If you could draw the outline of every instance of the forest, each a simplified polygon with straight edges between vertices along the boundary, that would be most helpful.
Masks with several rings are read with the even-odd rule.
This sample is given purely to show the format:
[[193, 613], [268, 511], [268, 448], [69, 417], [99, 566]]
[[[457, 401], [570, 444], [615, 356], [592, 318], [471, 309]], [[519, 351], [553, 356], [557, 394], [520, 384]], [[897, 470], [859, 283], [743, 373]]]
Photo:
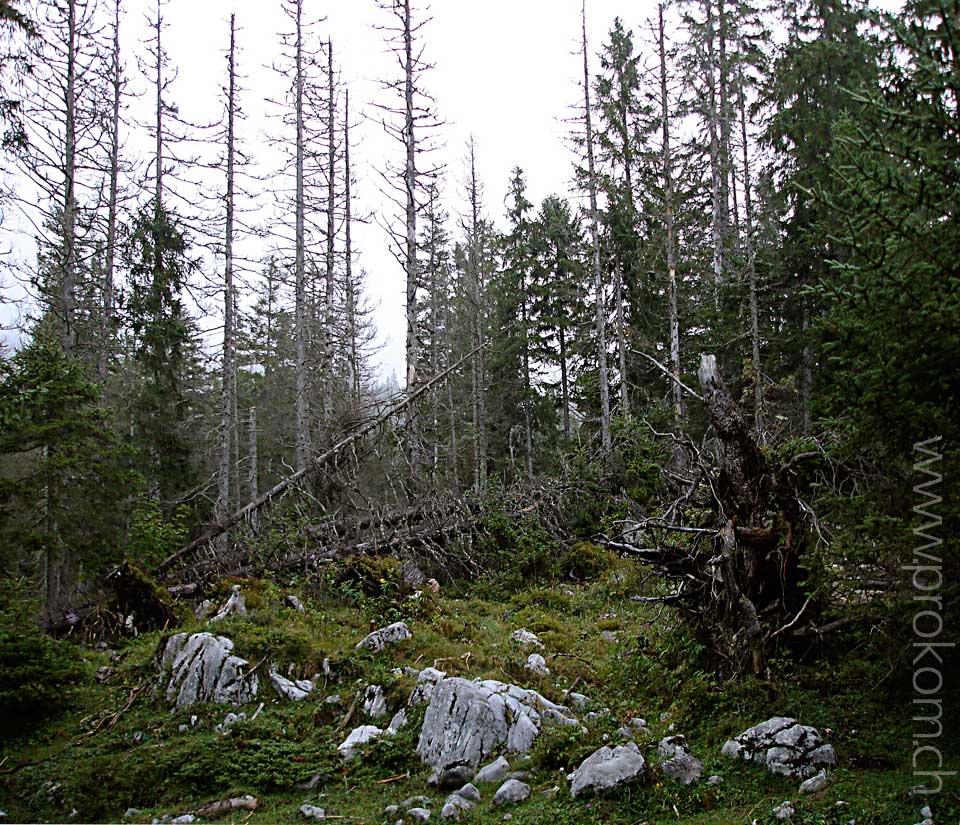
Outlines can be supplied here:
[[[369, 101], [349, 82], [350, 45], [334, 43], [321, 2], [271, 0], [283, 22], [266, 68], [245, 63], [244, 3], [224, 4], [222, 30], [206, 33], [222, 73], [198, 123], [177, 100], [190, 84], [167, 49], [192, 22], [169, 13], [166, 0], [0, 0], [0, 822], [370, 821], [664, 822], [937, 823], [960, 817], [957, 632], [960, 446], [960, 1], [910, 0], [881, 6], [858, 0], [681, 0], [627, 4], [590, 40], [591, 2], [576, 5], [574, 75], [557, 77], [572, 105], [556, 114], [570, 162], [541, 201], [518, 164], [505, 181], [481, 179], [482, 144], [471, 136], [456, 167], [446, 162], [442, 63], [431, 62], [434, 17], [450, 0], [369, 0], [363, 12], [392, 68]], [[403, 312], [403, 375], [386, 379], [382, 319]], [[389, 278], [398, 307], [377, 305], [373, 278]], [[385, 163], [371, 157], [370, 129], [389, 146]]]

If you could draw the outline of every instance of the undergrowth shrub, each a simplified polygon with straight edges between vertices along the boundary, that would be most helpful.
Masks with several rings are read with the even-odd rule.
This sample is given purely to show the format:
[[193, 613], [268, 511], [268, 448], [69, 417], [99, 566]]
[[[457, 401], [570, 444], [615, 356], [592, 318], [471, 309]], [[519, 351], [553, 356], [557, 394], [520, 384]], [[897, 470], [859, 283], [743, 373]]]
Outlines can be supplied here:
[[29, 597], [28, 585], [22, 580], [0, 580], [0, 730], [15, 732], [44, 717], [61, 712], [67, 708], [78, 689], [89, 678], [89, 670], [77, 646], [72, 643], [54, 639], [42, 632], [35, 622], [36, 603]]

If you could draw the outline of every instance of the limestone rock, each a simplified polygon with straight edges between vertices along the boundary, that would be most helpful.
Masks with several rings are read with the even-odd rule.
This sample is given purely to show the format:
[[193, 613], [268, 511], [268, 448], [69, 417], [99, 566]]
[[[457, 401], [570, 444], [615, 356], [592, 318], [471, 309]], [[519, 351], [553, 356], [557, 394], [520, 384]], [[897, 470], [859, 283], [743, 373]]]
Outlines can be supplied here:
[[375, 740], [383, 735], [384, 731], [377, 727], [372, 725], [365, 725], [354, 729], [347, 737], [337, 748], [339, 756], [344, 760], [348, 760], [354, 757], [358, 748], [362, 745]]
[[366, 688], [363, 709], [366, 716], [371, 719], [378, 719], [387, 715], [388, 711], [386, 700], [382, 687], [378, 685], [371, 685]]
[[829, 780], [825, 770], [821, 769], [818, 773], [802, 782], [799, 788], [799, 794], [811, 794], [819, 792], [828, 786]]
[[405, 622], [396, 622], [383, 628], [374, 631], [369, 634], [356, 645], [356, 649], [369, 649], [375, 652], [380, 652], [390, 645], [413, 637]]
[[420, 807], [416, 807], [408, 810], [406, 814], [410, 819], [416, 822], [425, 822], [429, 820], [431, 813], [429, 809]]
[[543, 645], [537, 636], [533, 633], [522, 628], [514, 631], [511, 635], [512, 640], [521, 646], [532, 646], [543, 650]]
[[280, 698], [285, 698], [294, 701], [299, 701], [307, 697], [314, 690], [314, 683], [310, 680], [302, 680], [292, 681], [276, 673], [275, 671], [270, 671], [269, 678], [271, 683]]
[[305, 804], [300, 806], [299, 810], [301, 814], [307, 818], [313, 818], [311, 819], [321, 820], [325, 818], [325, 811], [323, 808], [308, 804]]
[[305, 612], [305, 608], [299, 599], [295, 595], [289, 594], [285, 596], [285, 603], [298, 612], [303, 613]]
[[231, 594], [227, 601], [217, 614], [210, 621], [220, 621], [231, 615], [246, 615], [247, 611], [244, 596], [242, 595], [240, 585], [233, 585]]
[[393, 717], [387, 729], [387, 733], [390, 735], [395, 735], [407, 722], [407, 716], [406, 709], [400, 709]]
[[534, 653], [529, 655], [524, 666], [526, 670], [530, 671], [535, 674], [541, 676], [547, 676], [550, 672], [542, 655]]
[[493, 805], [513, 804], [525, 801], [529, 798], [531, 790], [529, 785], [516, 779], [509, 779], [499, 787], [492, 800]]
[[491, 784], [500, 782], [506, 777], [510, 770], [510, 766], [507, 760], [501, 755], [494, 761], [486, 765], [479, 770], [473, 780], [477, 784], [487, 783]]
[[589, 756], [583, 762], [572, 774], [570, 794], [574, 798], [586, 791], [603, 792], [638, 780], [645, 774], [646, 764], [635, 743], [631, 742], [626, 745], [612, 748], [606, 746], [599, 749]]
[[201, 703], [231, 704], [239, 705], [252, 700], [256, 696], [259, 685], [256, 675], [246, 673], [247, 661], [232, 655], [233, 642], [228, 638], [207, 633], [186, 634], [181, 632], [170, 638], [163, 649], [160, 662], [161, 678], [165, 684], [165, 698], [179, 708]]
[[792, 802], [788, 800], [773, 808], [772, 812], [776, 819], [781, 820], [785, 820], [791, 818], [795, 812]]
[[755, 762], [764, 766], [772, 773], [804, 779], [813, 776], [820, 767], [836, 765], [836, 755], [832, 746], [824, 744], [816, 728], [801, 725], [795, 719], [787, 717], [774, 717], [752, 727], [725, 743], [722, 749], [723, 755]]
[[446, 677], [446, 672], [441, 671], [431, 667], [429, 667], [419, 672], [417, 686], [412, 693], [408, 701], [408, 705], [412, 707], [429, 702], [437, 685]]
[[455, 792], [456, 795], [466, 800], [474, 802], [479, 802], [481, 799], [481, 795], [477, 787], [471, 783], [467, 783]]
[[504, 746], [508, 751], [527, 752], [545, 724], [579, 724], [565, 708], [551, 702], [536, 692], [493, 680], [469, 681], [458, 676], [439, 681], [433, 692], [426, 712], [416, 751], [423, 762], [433, 767], [438, 777], [453, 768], [466, 767], [468, 771], [465, 782], [475, 773], [482, 759]]

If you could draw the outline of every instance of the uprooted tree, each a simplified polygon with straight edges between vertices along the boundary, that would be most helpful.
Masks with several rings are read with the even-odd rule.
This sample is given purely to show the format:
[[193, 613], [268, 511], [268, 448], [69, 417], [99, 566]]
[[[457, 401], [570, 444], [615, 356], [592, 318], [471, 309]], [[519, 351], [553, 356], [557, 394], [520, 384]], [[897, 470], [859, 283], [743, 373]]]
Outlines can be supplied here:
[[[714, 355], [701, 355], [699, 378], [703, 402], [716, 437], [716, 467], [708, 466], [692, 442], [687, 441], [696, 471], [686, 500], [704, 477], [711, 495], [713, 526], [690, 526], [676, 520], [651, 519], [629, 524], [617, 540], [606, 540], [607, 546], [648, 563], [665, 579], [675, 583], [671, 594], [646, 598], [676, 606], [684, 612], [708, 646], [717, 669], [732, 676], [743, 672], [764, 673], [772, 641], [783, 634], [808, 634], [810, 629], [804, 623], [815, 595], [805, 593], [801, 580], [800, 559], [809, 546], [810, 526], [804, 522], [809, 514], [803, 506], [801, 484], [793, 470], [801, 459], [818, 457], [819, 452], [800, 453], [779, 467], [773, 467], [758, 446], [747, 419], [724, 384]], [[654, 536], [657, 547], [637, 545], [646, 536]], [[680, 537], [672, 543], [666, 537]]]

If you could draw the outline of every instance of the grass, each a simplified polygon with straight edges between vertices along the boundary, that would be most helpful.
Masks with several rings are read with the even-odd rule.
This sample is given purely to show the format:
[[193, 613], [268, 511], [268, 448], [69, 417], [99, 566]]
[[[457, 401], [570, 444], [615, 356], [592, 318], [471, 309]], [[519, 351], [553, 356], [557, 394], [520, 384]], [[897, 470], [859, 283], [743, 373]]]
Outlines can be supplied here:
[[[403, 705], [415, 679], [394, 674], [393, 668], [436, 666], [451, 674], [498, 679], [533, 687], [557, 701], [570, 686], [587, 695], [600, 715], [586, 734], [570, 729], [546, 731], [521, 767], [530, 772], [531, 800], [510, 809], [515, 824], [632, 823], [773, 823], [772, 807], [789, 798], [796, 803], [792, 823], [804, 825], [901, 825], [920, 821], [918, 798], [910, 796], [910, 699], [882, 656], [863, 648], [847, 658], [833, 650], [829, 665], [783, 658], [774, 681], [719, 685], [701, 671], [699, 647], [672, 615], [628, 599], [639, 578], [631, 562], [615, 562], [589, 583], [547, 583], [519, 593], [457, 592], [410, 602], [403, 594], [342, 594], [337, 598], [309, 586], [295, 587], [308, 609], [303, 615], [283, 605], [284, 588], [268, 582], [242, 582], [251, 614], [212, 625], [191, 621], [182, 630], [212, 629], [235, 640], [235, 652], [255, 663], [264, 657], [290, 676], [311, 678], [330, 659], [333, 678], [302, 703], [279, 702], [264, 680], [258, 701], [243, 709], [249, 716], [261, 700], [267, 704], [258, 719], [215, 731], [231, 707], [205, 706], [171, 712], [155, 687], [154, 657], [162, 634], [145, 634], [120, 646], [113, 676], [104, 684], [87, 683], [66, 713], [5, 739], [0, 746], [0, 805], [11, 822], [62, 822], [76, 809], [76, 822], [118, 822], [129, 807], [141, 810], [130, 822], [146, 822], [218, 799], [250, 793], [261, 802], [258, 811], [233, 813], [223, 820], [254, 824], [304, 821], [297, 808], [304, 803], [319, 805], [347, 822], [386, 823], [384, 807], [426, 792], [438, 814], [444, 796], [427, 788], [428, 770], [414, 757], [419, 715], [396, 737], [368, 747], [361, 758], [342, 765], [334, 749], [352, 726], [362, 723], [358, 707], [348, 725], [343, 721], [356, 693], [372, 682], [383, 685], [392, 711]], [[729, 736], [774, 714], [792, 715], [825, 731], [841, 757], [830, 787], [821, 794], [798, 799], [797, 783], [719, 756], [720, 745]], [[604, 798], [570, 800], [565, 775], [632, 716], [646, 717], [653, 733], [637, 739], [651, 767], [647, 780]], [[709, 774], [723, 775], [722, 784], [681, 787], [664, 780], [657, 767], [656, 743], [671, 727], [685, 735]], [[406, 618], [415, 637], [379, 655], [354, 649], [372, 620], [380, 622]], [[551, 675], [537, 678], [523, 668], [527, 653], [509, 639], [520, 626], [540, 635]], [[492, 788], [487, 787], [481, 804], [463, 820], [480, 825], [502, 821], [505, 810], [491, 807]], [[957, 820], [960, 804], [955, 788], [933, 802], [938, 823]], [[108, 653], [88, 652], [91, 668], [112, 664]], [[297, 785], [317, 773], [322, 778], [312, 791], [297, 790]], [[951, 764], [956, 767], [956, 738], [944, 740]], [[335, 692], [344, 700], [336, 707], [321, 700]], [[183, 734], [178, 729], [195, 715], [198, 723]], [[617, 633], [615, 643], [600, 636], [603, 629]]]

